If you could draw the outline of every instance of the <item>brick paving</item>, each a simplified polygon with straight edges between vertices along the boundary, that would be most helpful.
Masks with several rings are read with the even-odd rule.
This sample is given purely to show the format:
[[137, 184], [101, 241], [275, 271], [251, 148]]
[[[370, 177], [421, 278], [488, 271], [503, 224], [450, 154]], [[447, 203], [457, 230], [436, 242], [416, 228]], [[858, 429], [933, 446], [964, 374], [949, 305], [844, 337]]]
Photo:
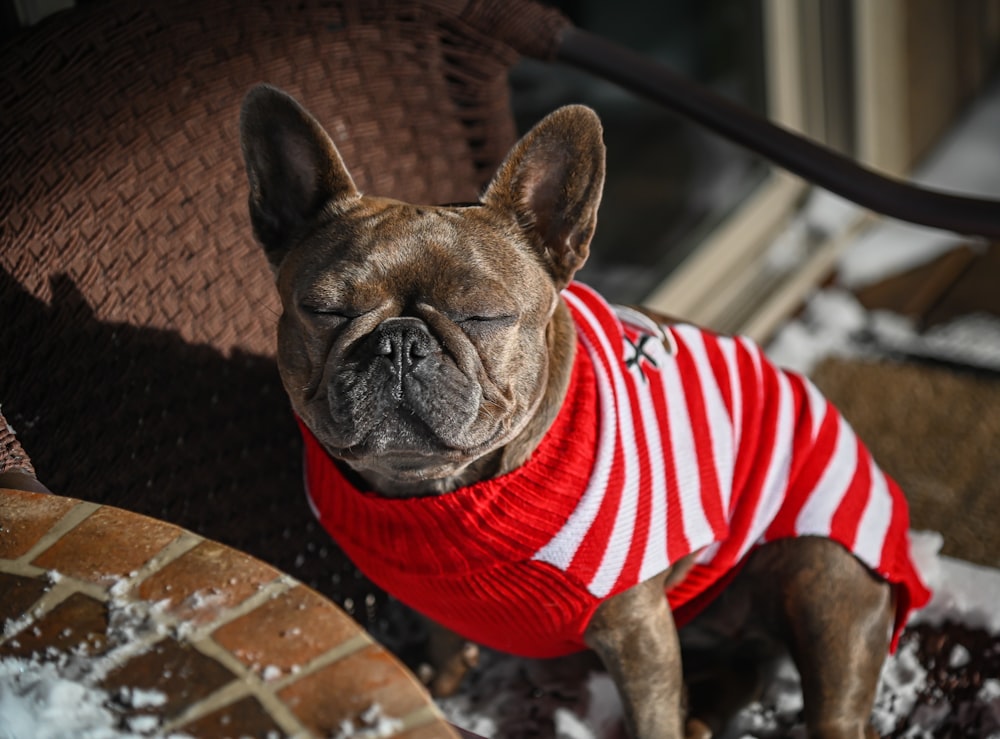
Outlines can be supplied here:
[[[62, 497], [0, 489], [0, 624], [0, 657], [55, 658], [50, 648], [103, 661], [106, 670], [99, 682], [111, 696], [135, 689], [159, 691], [165, 699], [159, 706], [124, 707], [136, 715], [155, 715], [166, 732], [177, 731], [205, 739], [250, 736], [330, 737], [348, 721], [359, 727], [375, 703], [395, 731], [377, 735], [416, 739], [460, 736], [442, 717], [421, 685], [390, 653], [371, 639], [350, 617], [322, 596], [261, 561], [170, 524], [118, 509]], [[139, 626], [122, 628], [122, 614], [130, 614]]]

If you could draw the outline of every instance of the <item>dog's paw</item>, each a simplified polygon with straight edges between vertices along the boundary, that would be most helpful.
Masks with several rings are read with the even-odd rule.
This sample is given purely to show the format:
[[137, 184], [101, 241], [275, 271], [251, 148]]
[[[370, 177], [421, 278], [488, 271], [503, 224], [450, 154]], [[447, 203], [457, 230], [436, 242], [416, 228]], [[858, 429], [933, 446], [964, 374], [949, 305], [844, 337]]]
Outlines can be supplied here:
[[685, 724], [685, 739], [711, 739], [713, 733], [709, 726], [704, 722], [696, 718], [688, 718]]
[[466, 674], [479, 664], [479, 647], [471, 642], [465, 642], [460, 649], [435, 666], [426, 662], [419, 665], [416, 671], [417, 676], [435, 698], [447, 697], [456, 693]]

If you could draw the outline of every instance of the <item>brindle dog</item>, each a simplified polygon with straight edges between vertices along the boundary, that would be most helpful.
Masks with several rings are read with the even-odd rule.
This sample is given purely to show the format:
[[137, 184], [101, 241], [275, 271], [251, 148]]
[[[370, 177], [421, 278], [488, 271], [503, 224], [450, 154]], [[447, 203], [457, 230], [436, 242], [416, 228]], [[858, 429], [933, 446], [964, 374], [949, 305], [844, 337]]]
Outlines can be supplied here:
[[[360, 194], [324, 129], [288, 95], [261, 85], [247, 95], [241, 121], [254, 231], [272, 264], [283, 305], [278, 334], [279, 369], [294, 410], [330, 456], [385, 497], [438, 496], [518, 469], [539, 445], [563, 405], [577, 349], [576, 329], [560, 293], [587, 258], [605, 175], [603, 134], [596, 114], [580, 105], [556, 110], [518, 142], [475, 207], [431, 207]], [[683, 579], [695, 554], [601, 604], [585, 629], [584, 642], [600, 656], [621, 692], [630, 734], [641, 739], [711, 735], [756, 690], [779, 646], [789, 651], [802, 675], [806, 724], [813, 737], [873, 737], [868, 724], [880, 671], [890, 642], [898, 592], [839, 544], [816, 536], [779, 540], [756, 548], [722, 595], [686, 630], [691, 646], [684, 651], [691, 699], [682, 686], [682, 647], [665, 592]], [[442, 637], [438, 643], [439, 687], [453, 687], [464, 663], [460, 639]]]

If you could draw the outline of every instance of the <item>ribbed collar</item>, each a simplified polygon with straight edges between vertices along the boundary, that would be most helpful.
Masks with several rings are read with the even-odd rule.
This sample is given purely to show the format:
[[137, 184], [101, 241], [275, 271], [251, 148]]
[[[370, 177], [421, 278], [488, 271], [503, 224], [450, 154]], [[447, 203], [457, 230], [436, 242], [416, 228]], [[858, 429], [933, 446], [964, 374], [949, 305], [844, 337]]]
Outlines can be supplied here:
[[309, 496], [322, 524], [363, 572], [367, 565], [413, 574], [458, 573], [480, 570], [506, 562], [528, 560], [561, 529], [587, 487], [596, 454], [599, 407], [593, 363], [585, 347], [579, 340], [565, 402], [548, 433], [525, 464], [506, 475], [440, 495], [415, 498], [389, 498], [353, 486], [307, 428], [299, 421], [305, 443], [306, 476]]

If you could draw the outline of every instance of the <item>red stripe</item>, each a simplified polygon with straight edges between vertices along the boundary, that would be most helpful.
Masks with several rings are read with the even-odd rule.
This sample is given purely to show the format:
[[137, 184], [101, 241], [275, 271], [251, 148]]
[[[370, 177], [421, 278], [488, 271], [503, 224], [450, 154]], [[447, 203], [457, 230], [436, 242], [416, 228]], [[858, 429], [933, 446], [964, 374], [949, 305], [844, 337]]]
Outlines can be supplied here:
[[855, 473], [847, 490], [831, 521], [831, 538], [841, 542], [853, 549], [855, 544], [860, 521], [871, 495], [871, 466], [867, 451], [860, 440], [856, 439], [857, 452]]
[[703, 337], [708, 359], [713, 372], [714, 378], [722, 396], [723, 401], [729, 413], [730, 419], [734, 426], [739, 421], [733, 417], [735, 412], [732, 386], [728, 364], [720, 346], [720, 338], [712, 334], [704, 333]]
[[836, 448], [840, 430], [839, 415], [831, 404], [825, 403], [823, 407], [825, 412], [817, 431], [816, 438], [812, 437], [813, 422], [811, 405], [805, 395], [801, 380], [796, 375], [788, 375], [794, 389], [803, 390], [800, 395], [802, 404], [801, 417], [796, 425], [793, 437], [793, 457], [789, 476], [788, 489], [784, 503], [765, 534], [765, 539], [770, 540], [797, 535], [796, 523], [803, 508], [829, 466]]
[[734, 450], [734, 459], [733, 494], [730, 501], [730, 516], [735, 511], [741, 497], [741, 491], [745, 489], [748, 483], [748, 479], [758, 465], [753, 453], [757, 448], [757, 431], [760, 423], [761, 385], [754, 362], [749, 352], [742, 342], [735, 343], [737, 376], [735, 381], [739, 383], [741, 402], [741, 418], [736, 419], [735, 425], [740, 431], [739, 447]]
[[[889, 574], [898, 574], [914, 565], [908, 560], [908, 551], [900, 552], [899, 541], [908, 541], [909, 515], [904, 497], [897, 483], [886, 473], [885, 478], [892, 502], [892, 509], [890, 523], [885, 538], [880, 558], [879, 570]], [[896, 560], [901, 555], [907, 558], [906, 562], [901, 563]]]
[[887, 488], [891, 496], [892, 504], [891, 521], [884, 541], [878, 570], [892, 582], [902, 583], [903, 587], [896, 588], [897, 604], [896, 618], [890, 651], [895, 652], [900, 636], [912, 609], [922, 607], [929, 601], [931, 594], [922, 581], [911, 558], [908, 535], [909, 523], [909, 515], [904, 496], [895, 481], [886, 474]]

